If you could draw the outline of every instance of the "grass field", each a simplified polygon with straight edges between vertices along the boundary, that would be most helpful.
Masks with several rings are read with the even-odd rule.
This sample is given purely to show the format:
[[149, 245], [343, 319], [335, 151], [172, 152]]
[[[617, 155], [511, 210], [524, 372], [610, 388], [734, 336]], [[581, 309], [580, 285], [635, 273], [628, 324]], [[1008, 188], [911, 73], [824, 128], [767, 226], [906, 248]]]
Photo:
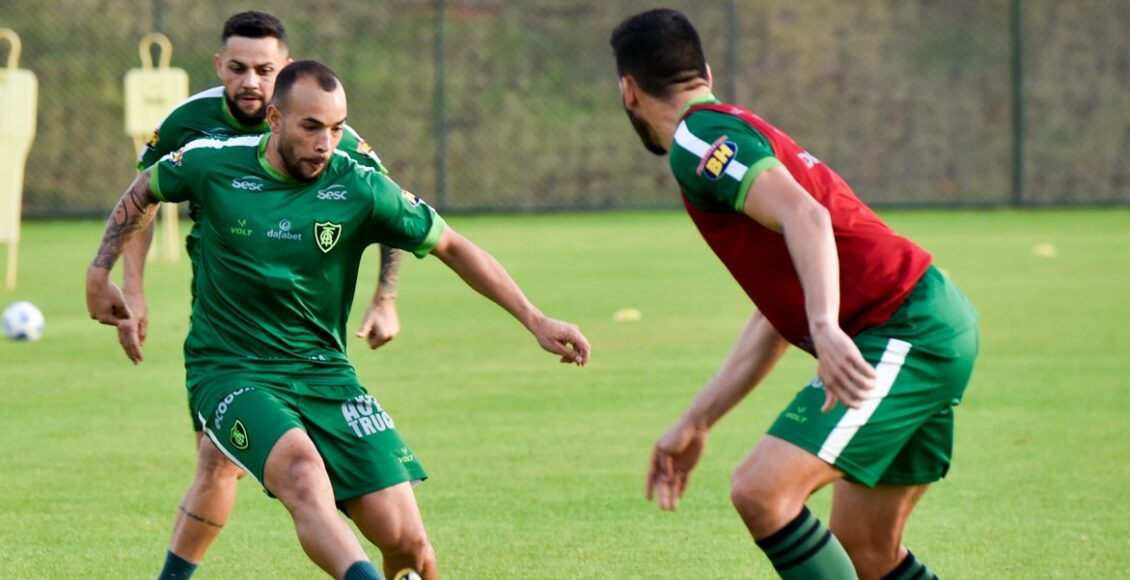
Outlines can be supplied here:
[[[773, 572], [746, 534], [728, 499], [729, 473], [816, 367], [806, 355], [792, 351], [764, 385], [718, 425], [679, 512], [663, 513], [641, 498], [649, 447], [721, 362], [752, 308], [682, 215], [674, 212], [538, 216], [452, 217], [451, 224], [496, 255], [543, 311], [579, 323], [595, 347], [589, 368], [566, 367], [540, 351], [518, 324], [466, 287], [436, 260], [407, 260], [401, 272], [401, 337], [376, 353], [354, 340], [351, 353], [362, 379], [389, 410], [431, 474], [417, 494], [445, 578], [770, 578]], [[982, 311], [983, 353], [958, 416], [955, 467], [924, 499], [907, 529], [906, 543], [943, 578], [1113, 578], [1130, 570], [1130, 438], [1130, 337], [1130, 210], [883, 212], [894, 228], [924, 244]], [[160, 567], [176, 507], [191, 477], [194, 458], [184, 396], [180, 346], [187, 327], [188, 264], [151, 263], [146, 274], [152, 325], [144, 364], [133, 368], [118, 349], [114, 332], [87, 319], [83, 296], [83, 273], [98, 243], [102, 224], [91, 222], [38, 222], [25, 224], [19, 288], [0, 292], [0, 303], [31, 299], [47, 314], [47, 336], [38, 343], [0, 342], [0, 578], [153, 578]], [[245, 477], [234, 515], [197, 574], [197, 578], [321, 578], [320, 571], [300, 552], [287, 512]], [[376, 252], [365, 262], [354, 320], [373, 289]], [[642, 310], [639, 322], [613, 322], [611, 314], [623, 306]], [[825, 517], [828, 496], [819, 493], [809, 505]], [[1038, 244], [1054, 244], [1055, 257], [1035, 255]]]

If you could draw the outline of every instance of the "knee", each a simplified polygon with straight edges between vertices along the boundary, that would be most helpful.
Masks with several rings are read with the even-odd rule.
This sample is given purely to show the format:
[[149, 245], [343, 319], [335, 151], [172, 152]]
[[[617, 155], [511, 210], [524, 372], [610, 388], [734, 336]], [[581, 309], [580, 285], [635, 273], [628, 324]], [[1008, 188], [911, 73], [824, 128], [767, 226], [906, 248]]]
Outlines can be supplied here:
[[280, 475], [273, 484], [279, 488], [270, 490], [289, 507], [298, 504], [316, 503], [323, 500], [332, 501], [332, 489], [324, 466], [319, 457], [302, 455], [291, 458], [282, 468]]
[[779, 529], [797, 516], [803, 504], [803, 498], [798, 502], [791, 500], [787, 489], [783, 489], [764, 477], [739, 469], [732, 477], [730, 495], [732, 503], [755, 537], [765, 537]]
[[423, 530], [406, 530], [392, 538], [379, 547], [386, 560], [402, 562], [412, 562], [413, 567], [417, 570], [429, 569], [434, 565], [435, 555], [434, 550]]

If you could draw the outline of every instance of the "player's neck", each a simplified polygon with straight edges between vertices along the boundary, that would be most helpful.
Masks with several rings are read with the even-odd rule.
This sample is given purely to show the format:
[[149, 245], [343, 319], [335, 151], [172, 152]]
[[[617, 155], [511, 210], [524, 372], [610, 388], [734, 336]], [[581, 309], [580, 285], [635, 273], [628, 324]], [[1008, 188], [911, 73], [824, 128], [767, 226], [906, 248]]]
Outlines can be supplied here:
[[655, 126], [664, 148], [670, 151], [675, 131], [689, 102], [712, 95], [711, 87], [705, 83], [676, 92], [669, 100], [663, 103], [663, 107]]
[[268, 142], [264, 151], [264, 155], [271, 167], [280, 174], [288, 177], [292, 177], [286, 168], [286, 164], [283, 161], [277, 140], [277, 134], [271, 133], [268, 137]]

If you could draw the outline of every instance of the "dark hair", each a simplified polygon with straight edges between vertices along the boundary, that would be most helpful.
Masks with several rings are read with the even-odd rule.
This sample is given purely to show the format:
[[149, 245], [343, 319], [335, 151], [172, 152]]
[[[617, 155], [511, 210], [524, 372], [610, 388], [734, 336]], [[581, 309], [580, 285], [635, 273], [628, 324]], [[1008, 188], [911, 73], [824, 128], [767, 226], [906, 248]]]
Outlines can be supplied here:
[[678, 11], [667, 9], [655, 9], [631, 16], [619, 24], [612, 33], [610, 41], [615, 56], [619, 77], [631, 75], [643, 91], [658, 98], [667, 98], [674, 86], [698, 78], [705, 79], [707, 75], [706, 62], [700, 38], [693, 25], [687, 17]]
[[235, 36], [250, 38], [263, 38], [272, 37], [278, 39], [280, 43], [285, 45], [287, 40], [285, 28], [280, 20], [269, 14], [257, 11], [245, 11], [231, 16], [225, 23], [221, 37], [221, 41], [224, 45], [230, 37]]
[[300, 80], [307, 77], [313, 77], [321, 89], [327, 92], [333, 91], [340, 85], [340, 80], [334, 71], [320, 62], [313, 60], [299, 60], [286, 65], [278, 74], [275, 80], [274, 94], [271, 102], [280, 110], [284, 109], [285, 102], [293, 86]]

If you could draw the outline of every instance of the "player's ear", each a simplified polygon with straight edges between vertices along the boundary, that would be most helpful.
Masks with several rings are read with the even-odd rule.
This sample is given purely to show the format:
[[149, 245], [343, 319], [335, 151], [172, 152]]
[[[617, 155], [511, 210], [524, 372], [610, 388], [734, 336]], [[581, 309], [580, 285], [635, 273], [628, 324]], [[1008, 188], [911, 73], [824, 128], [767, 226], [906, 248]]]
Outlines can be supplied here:
[[266, 111], [266, 119], [270, 127], [271, 133], [277, 133], [281, 125], [281, 112], [274, 103], [268, 103]]
[[638, 104], [638, 86], [634, 78], [630, 75], [626, 75], [620, 78], [620, 90], [625, 108], [634, 109]]
[[706, 80], [708, 88], [712, 89], [713, 79], [712, 75], [712, 71], [710, 66], [707, 62], [706, 67]]
[[214, 64], [216, 73], [219, 75], [221, 71], [222, 63], [221, 57], [219, 53], [215, 53], [214, 56]]

